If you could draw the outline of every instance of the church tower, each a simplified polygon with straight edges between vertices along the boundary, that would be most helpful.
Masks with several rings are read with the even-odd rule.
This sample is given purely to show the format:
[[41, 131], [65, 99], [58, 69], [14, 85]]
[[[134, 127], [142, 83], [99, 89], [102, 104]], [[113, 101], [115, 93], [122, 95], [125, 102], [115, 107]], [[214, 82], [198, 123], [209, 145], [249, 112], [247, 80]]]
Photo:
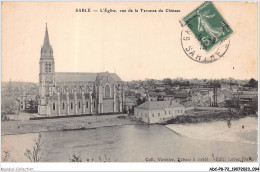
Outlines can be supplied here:
[[55, 83], [55, 64], [53, 54], [53, 50], [51, 45], [50, 44], [48, 32], [47, 23], [46, 24], [45, 34], [43, 46], [41, 48], [41, 55], [39, 64], [40, 68], [39, 79], [39, 87], [40, 89], [39, 92], [41, 98], [51, 96], [52, 92], [52, 87], [54, 87]]
[[40, 100], [38, 108], [39, 108], [38, 111], [39, 114], [46, 114], [47, 106], [47, 98], [51, 96], [55, 86], [55, 64], [53, 54], [53, 50], [51, 45], [50, 44], [48, 32], [47, 24], [46, 22], [46, 26], [44, 40], [43, 44], [41, 48], [41, 54], [39, 64], [40, 69], [39, 70], [39, 96]]

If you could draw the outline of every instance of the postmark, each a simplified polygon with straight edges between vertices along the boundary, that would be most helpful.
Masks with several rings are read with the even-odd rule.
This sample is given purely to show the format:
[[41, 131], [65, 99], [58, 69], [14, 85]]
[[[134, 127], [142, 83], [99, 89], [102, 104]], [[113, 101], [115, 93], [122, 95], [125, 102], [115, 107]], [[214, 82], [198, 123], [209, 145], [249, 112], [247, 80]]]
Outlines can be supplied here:
[[215, 47], [221, 42], [230, 36], [233, 32], [233, 31], [219, 12], [215, 7], [213, 3], [209, 1], [206, 1], [201, 5], [189, 14], [183, 18], [180, 22], [182, 26], [188, 26], [205, 51], [209, 52], [213, 47]]
[[181, 35], [181, 45], [183, 49], [183, 50], [188, 57], [197, 62], [204, 63], [211, 63], [216, 61], [219, 59], [224, 56], [228, 49], [230, 44], [230, 39], [227, 38], [222, 40], [218, 45], [218, 46], [211, 51], [209, 52], [205, 51], [204, 47], [200, 44], [198, 44], [198, 42], [196, 38], [189, 28], [187, 27], [186, 27], [182, 30]]

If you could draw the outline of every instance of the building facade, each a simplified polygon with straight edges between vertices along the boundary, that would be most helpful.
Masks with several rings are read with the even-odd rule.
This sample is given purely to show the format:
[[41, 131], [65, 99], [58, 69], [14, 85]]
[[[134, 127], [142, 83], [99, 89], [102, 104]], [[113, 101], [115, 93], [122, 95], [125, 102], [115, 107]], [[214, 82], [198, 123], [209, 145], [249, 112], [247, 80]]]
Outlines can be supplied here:
[[185, 113], [185, 106], [182, 105], [171, 100], [172, 101], [149, 101], [149, 100], [144, 103], [134, 108], [134, 114], [137, 119], [146, 123], [151, 124], [156, 123], [160, 123], [171, 119], [177, 116], [182, 115]]
[[55, 63], [53, 53], [53, 49], [50, 44], [47, 26], [46, 24], [45, 36], [43, 45], [41, 48], [41, 55], [39, 64], [40, 68], [39, 77], [39, 97], [38, 114], [45, 116], [76, 115], [83, 114], [93, 114], [114, 113], [118, 113], [123, 112], [124, 96], [124, 82], [120, 79], [118, 75], [114, 73], [105, 72], [99, 73], [67, 73], [55, 72]]

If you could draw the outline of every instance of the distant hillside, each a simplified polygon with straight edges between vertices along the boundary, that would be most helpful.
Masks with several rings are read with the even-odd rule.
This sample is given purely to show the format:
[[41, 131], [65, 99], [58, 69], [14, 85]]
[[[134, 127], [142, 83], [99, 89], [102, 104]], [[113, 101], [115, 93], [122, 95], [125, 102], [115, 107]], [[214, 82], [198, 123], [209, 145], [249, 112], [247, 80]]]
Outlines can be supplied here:
[[1, 82], [1, 92], [2, 96], [14, 96], [14, 95], [18, 96], [28, 94], [38, 94], [38, 83], [28, 82], [8, 81], [10, 82]]

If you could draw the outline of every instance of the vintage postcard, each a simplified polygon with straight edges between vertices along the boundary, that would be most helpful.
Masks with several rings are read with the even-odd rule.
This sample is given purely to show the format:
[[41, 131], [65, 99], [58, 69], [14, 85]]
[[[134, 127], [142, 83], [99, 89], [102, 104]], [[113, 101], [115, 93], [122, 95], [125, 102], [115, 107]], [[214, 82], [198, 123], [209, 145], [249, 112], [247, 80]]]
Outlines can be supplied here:
[[[44, 1], [40, 2], [4, 1], [1, 5], [1, 160], [3, 164], [10, 162], [82, 162], [86, 163], [101, 162], [132, 162], [205, 163], [220, 162], [259, 163], [258, 154], [258, 2], [210, 1], [140, 2], [72, 2]], [[248, 170], [258, 171], [260, 166], [248, 167]], [[219, 171], [215, 165], [209, 171]], [[7, 167], [1, 169], [8, 171]]]

